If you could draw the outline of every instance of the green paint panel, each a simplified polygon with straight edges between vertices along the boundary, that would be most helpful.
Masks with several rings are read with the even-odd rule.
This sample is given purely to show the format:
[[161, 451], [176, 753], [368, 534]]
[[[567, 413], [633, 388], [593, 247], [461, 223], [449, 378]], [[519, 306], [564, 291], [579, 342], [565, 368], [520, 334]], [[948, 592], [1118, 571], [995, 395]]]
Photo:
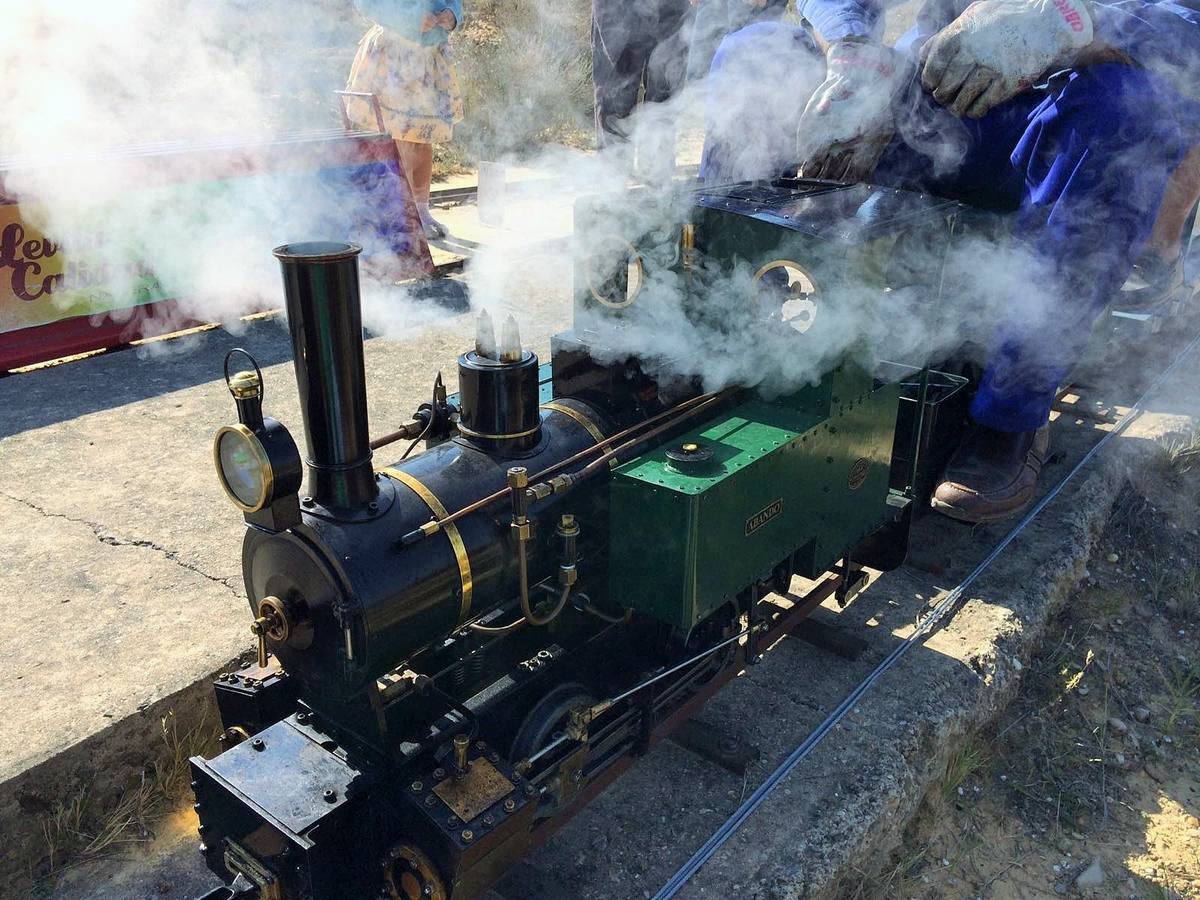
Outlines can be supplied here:
[[[894, 510], [887, 506], [889, 462], [899, 390], [894, 384], [852, 395], [845, 388], [872, 383], [862, 373], [847, 367], [830, 374], [821, 384], [779, 401], [753, 399], [618, 468], [614, 473], [611, 505], [613, 549], [610, 566], [610, 595], [621, 603], [687, 630], [792, 554], [798, 571], [811, 577], [825, 570], [861, 539], [890, 518]], [[713, 449], [716, 468], [703, 474], [685, 474], [671, 466], [665, 452], [690, 441]]]

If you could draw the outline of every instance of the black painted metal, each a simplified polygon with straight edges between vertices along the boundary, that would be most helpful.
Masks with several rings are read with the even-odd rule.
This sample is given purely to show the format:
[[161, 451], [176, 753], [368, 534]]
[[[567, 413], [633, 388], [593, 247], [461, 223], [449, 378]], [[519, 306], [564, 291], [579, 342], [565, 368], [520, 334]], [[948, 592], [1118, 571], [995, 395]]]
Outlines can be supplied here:
[[352, 509], [374, 500], [378, 492], [372, 469], [369, 442], [357, 258], [362, 249], [352, 244], [332, 242], [309, 242], [281, 246], [274, 251], [282, 267], [288, 321], [294, 349], [295, 366], [308, 451], [309, 492], [319, 506], [334, 509]]
[[[251, 605], [271, 594], [291, 601], [305, 610], [312, 625], [312, 642], [307, 648], [270, 644], [287, 671], [333, 708], [424, 646], [441, 639], [468, 618], [473, 619], [517, 596], [517, 575], [505, 503], [465, 517], [456, 524], [468, 554], [473, 585], [470, 609], [464, 610], [460, 572], [450, 540], [444, 532], [402, 549], [396, 539], [431, 519], [430, 508], [414, 491], [396, 480], [396, 503], [373, 520], [348, 523], [326, 517], [305, 516], [306, 527], [277, 535], [250, 530], [243, 548], [243, 569]], [[533, 535], [528, 547], [531, 584], [555, 577], [563, 544], [553, 528], [563, 511], [575, 513], [583, 531], [579, 546], [581, 578], [599, 568], [608, 537], [605, 478], [567, 496], [547, 498], [531, 510]], [[459, 439], [442, 444], [395, 466], [423, 484], [447, 510], [457, 510], [505, 486], [508, 461]], [[539, 442], [522, 462], [533, 474], [596, 444], [575, 419], [556, 411], [545, 411]], [[576, 401], [563, 401], [602, 424], [599, 414]], [[345, 658], [347, 630], [353, 657]]]
[[504, 362], [481, 357], [473, 350], [459, 357], [459, 387], [460, 429], [465, 439], [483, 449], [511, 455], [526, 452], [540, 441], [538, 358], [532, 353], [525, 350], [519, 362]]

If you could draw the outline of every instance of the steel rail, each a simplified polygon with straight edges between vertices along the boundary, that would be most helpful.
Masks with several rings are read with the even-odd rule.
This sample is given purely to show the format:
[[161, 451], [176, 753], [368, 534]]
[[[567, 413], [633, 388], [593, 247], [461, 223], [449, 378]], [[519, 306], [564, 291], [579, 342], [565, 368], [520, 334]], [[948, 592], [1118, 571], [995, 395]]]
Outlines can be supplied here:
[[988, 554], [917, 626], [839, 705], [758, 787], [663, 886], [654, 896], [654, 900], [666, 900], [675, 896], [699, 870], [732, 836], [772, 793], [777, 785], [805, 759], [857, 704], [861, 699], [903, 656], [932, 632], [933, 628], [962, 602], [966, 590], [1092, 459], [1113, 439], [1126, 430], [1143, 413], [1146, 400], [1200, 343], [1199, 333], [1151, 383], [1116, 425], [1081, 458], [1077, 464], [1014, 526]]

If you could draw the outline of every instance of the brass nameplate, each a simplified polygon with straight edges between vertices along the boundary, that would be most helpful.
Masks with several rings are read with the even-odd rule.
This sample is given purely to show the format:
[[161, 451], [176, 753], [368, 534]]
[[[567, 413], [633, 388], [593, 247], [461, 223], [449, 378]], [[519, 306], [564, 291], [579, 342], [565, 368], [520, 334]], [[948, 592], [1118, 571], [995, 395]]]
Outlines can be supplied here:
[[764, 525], [776, 518], [782, 513], [783, 502], [781, 498], [774, 501], [765, 508], [746, 520], [744, 534], [747, 538], [750, 536]]
[[513, 791], [514, 785], [485, 758], [476, 758], [470, 762], [467, 773], [461, 777], [452, 776], [444, 780], [433, 789], [434, 794], [440, 798], [452, 812], [465, 822], [472, 820]]

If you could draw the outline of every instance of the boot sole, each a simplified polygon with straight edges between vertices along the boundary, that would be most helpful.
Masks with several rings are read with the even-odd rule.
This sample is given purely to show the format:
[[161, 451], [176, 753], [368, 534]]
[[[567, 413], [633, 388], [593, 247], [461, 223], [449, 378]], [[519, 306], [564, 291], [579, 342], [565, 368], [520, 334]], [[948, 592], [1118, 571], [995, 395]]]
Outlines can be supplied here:
[[931, 508], [943, 515], [954, 520], [970, 524], [989, 524], [1014, 518], [1026, 511], [1032, 502], [1032, 497], [1018, 507], [999, 513], [980, 515], [970, 513], [936, 499], [931, 499]]

